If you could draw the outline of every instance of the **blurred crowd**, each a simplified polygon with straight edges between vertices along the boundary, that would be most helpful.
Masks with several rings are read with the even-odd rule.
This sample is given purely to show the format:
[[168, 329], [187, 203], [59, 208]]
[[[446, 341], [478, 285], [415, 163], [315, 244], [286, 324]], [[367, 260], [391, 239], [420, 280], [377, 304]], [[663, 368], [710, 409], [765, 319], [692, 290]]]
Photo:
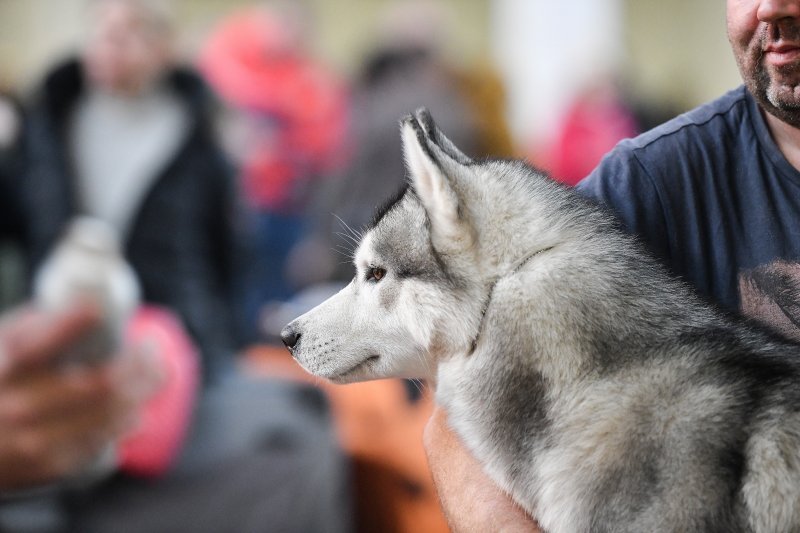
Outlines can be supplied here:
[[[222, 19], [189, 62], [176, 53], [176, 22], [166, 3], [155, 0], [93, 0], [87, 12], [85, 41], [79, 54], [52, 67], [28, 95], [6, 90], [0, 99], [0, 225], [4, 241], [13, 243], [24, 264], [18, 290], [1, 287], [6, 300], [24, 294], [72, 221], [80, 215], [101, 220], [115, 232], [141, 287], [142, 305], [117, 360], [106, 368], [79, 371], [82, 382], [56, 364], [60, 347], [97, 324], [96, 310], [76, 307], [53, 319], [26, 302], [13, 302], [0, 333], [0, 471], [0, 531], [260, 531], [346, 531], [354, 526], [351, 480], [324, 397], [317, 388], [300, 382], [253, 380], [238, 364], [250, 347], [274, 343], [283, 324], [343, 286], [352, 276], [350, 257], [359, 234], [377, 207], [406, 184], [397, 124], [401, 116], [425, 105], [454, 142], [475, 157], [528, 156], [570, 184], [584, 176], [619, 139], [635, 135], [641, 123], [613, 80], [600, 80], [578, 96], [550, 145], [526, 152], [515, 147], [506, 125], [503, 84], [490, 65], [457, 65], [445, 59], [441, 39], [447, 20], [435, 2], [393, 2], [376, 22], [376, 40], [358, 72], [348, 79], [317, 58], [308, 45], [309, 27], [301, 10], [290, 3], [270, 8], [260, 4]], [[116, 462], [100, 480], [79, 475], [109, 440], [119, 444]], [[4, 358], [12, 342], [27, 347]], [[24, 344], [39, 334], [51, 344]], [[413, 388], [404, 401], [416, 401]]]

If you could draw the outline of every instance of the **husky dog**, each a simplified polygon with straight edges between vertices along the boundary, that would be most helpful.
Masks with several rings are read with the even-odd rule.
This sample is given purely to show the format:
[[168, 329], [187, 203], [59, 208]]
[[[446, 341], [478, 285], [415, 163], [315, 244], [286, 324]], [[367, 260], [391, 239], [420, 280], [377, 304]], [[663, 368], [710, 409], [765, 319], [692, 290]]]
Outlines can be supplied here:
[[428, 112], [421, 110], [400, 123], [411, 186], [379, 214], [358, 245], [354, 258], [357, 274], [345, 289], [286, 326], [281, 336], [298, 362], [311, 373], [339, 384], [393, 376], [424, 378], [436, 384], [435, 400], [447, 410], [450, 423], [493, 480], [549, 532], [645, 532], [660, 531], [777, 532], [800, 531], [800, 348], [741, 318], [729, 316], [701, 301], [687, 285], [673, 278], [601, 208], [518, 161], [474, 161], [459, 151], [435, 126]]

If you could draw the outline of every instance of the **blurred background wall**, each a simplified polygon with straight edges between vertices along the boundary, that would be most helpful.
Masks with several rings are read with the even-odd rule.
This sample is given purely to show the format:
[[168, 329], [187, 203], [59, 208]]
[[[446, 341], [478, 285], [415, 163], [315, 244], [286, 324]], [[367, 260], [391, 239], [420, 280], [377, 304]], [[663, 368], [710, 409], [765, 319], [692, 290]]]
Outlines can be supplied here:
[[[0, 0], [0, 79], [7, 83], [29, 82], [55, 58], [72, 50], [80, 39], [79, 28], [86, 6], [92, 0]], [[312, 41], [316, 53], [346, 73], [353, 70], [359, 63], [374, 35], [373, 24], [382, 7], [391, 2], [386, 0], [299, 0], [284, 3], [302, 7], [308, 15]], [[488, 53], [491, 46], [488, 22], [492, 3], [486, 0], [442, 0], [457, 22], [451, 26], [452, 40], [448, 46], [453, 50], [452, 55], [469, 60]], [[183, 38], [183, 49], [190, 55], [197, 45], [220, 18], [238, 8], [259, 4], [258, 0], [167, 0], [174, 10]]]
[[627, 21], [625, 25], [627, 52], [629, 56], [628, 67], [632, 81], [641, 93], [670, 102], [682, 108], [689, 108], [714, 97], [741, 83], [726, 35], [725, 18], [725, 1], [671, 0], [667, 2], [655, 0], [626, 0], [625, 5]]
[[[527, 146], [544, 136], [582, 82], [602, 70], [612, 71], [634, 100], [681, 112], [740, 83], [725, 35], [724, 2], [687, 0], [569, 0], [442, 0], [452, 19], [445, 37], [447, 58], [462, 65], [489, 61], [498, 67], [508, 95], [508, 121], [516, 143]], [[0, 0], [0, 84], [21, 90], [28, 86], [53, 60], [70, 52], [80, 40], [79, 28], [87, 0]], [[375, 33], [375, 17], [388, 0], [309, 0], [290, 2], [305, 9], [315, 54], [346, 75], [353, 72], [367, 52]], [[243, 0], [173, 0], [173, 5], [183, 36], [182, 49], [190, 56], [217, 19], [237, 8], [258, 2]]]

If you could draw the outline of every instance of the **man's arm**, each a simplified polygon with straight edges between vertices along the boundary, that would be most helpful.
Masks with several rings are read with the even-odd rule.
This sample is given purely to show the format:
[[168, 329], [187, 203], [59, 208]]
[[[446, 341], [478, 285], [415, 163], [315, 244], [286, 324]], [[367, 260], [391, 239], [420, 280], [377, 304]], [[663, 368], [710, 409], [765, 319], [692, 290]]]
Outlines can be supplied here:
[[447, 425], [446, 414], [441, 408], [436, 408], [425, 429], [424, 442], [430, 468], [448, 524], [455, 533], [483, 532], [534, 533], [540, 531], [535, 521], [517, 505], [485, 474], [481, 465], [464, 447], [457, 436]]
[[77, 307], [60, 314], [47, 313], [30, 307], [14, 311], [0, 318], [0, 491], [17, 490], [51, 482], [77, 472], [91, 463], [105, 446], [132, 426], [141, 405], [160, 383], [160, 374], [155, 360], [142, 349], [126, 349], [112, 357], [107, 364], [66, 368], [60, 367], [57, 362], [64, 349], [96, 325], [99, 319], [96, 310], [88, 307]]

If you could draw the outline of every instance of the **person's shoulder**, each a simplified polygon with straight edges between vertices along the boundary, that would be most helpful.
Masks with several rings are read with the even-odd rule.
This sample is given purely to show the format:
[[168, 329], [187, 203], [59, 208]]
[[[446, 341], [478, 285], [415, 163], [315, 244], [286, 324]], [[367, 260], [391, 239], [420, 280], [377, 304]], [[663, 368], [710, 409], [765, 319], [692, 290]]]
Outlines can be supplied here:
[[674, 190], [697, 175], [704, 173], [721, 157], [725, 157], [727, 151], [724, 147], [737, 143], [749, 112], [748, 93], [740, 86], [715, 100], [700, 106], [634, 138], [622, 141], [606, 155], [596, 169], [577, 185], [578, 191], [622, 211], [630, 205], [662, 202], [668, 190]]
[[192, 114], [199, 114], [204, 116], [211, 112], [215, 111], [218, 104], [217, 96], [212, 90], [204, 78], [194, 69], [188, 65], [178, 64], [170, 68], [167, 72], [165, 77], [167, 84], [178, 98], [186, 104]]
[[60, 116], [72, 105], [84, 89], [83, 67], [78, 58], [73, 57], [53, 65], [44, 75], [38, 83], [34, 85], [30, 94], [25, 97], [23, 102], [26, 110], [44, 111], [53, 116]]
[[645, 175], [648, 179], [658, 181], [662, 176], [674, 181], [679, 170], [693, 168], [705, 164], [726, 153], [725, 147], [737, 143], [745, 125], [751, 123], [747, 118], [750, 111], [746, 89], [741, 86], [716, 99], [678, 116], [653, 129], [634, 138], [623, 140], [605, 156], [598, 167], [582, 182], [582, 189], [587, 190], [589, 185], [598, 181], [611, 181], [627, 180]]
[[710, 140], [719, 143], [720, 137], [731, 133], [735, 134], [744, 116], [748, 113], [747, 100], [748, 96], [744, 86], [739, 86], [716, 99], [684, 113], [647, 132], [633, 138], [621, 142], [618, 147], [622, 151], [627, 151], [639, 153], [658, 151], [663, 146], [671, 148], [675, 145], [684, 146], [688, 143]]

